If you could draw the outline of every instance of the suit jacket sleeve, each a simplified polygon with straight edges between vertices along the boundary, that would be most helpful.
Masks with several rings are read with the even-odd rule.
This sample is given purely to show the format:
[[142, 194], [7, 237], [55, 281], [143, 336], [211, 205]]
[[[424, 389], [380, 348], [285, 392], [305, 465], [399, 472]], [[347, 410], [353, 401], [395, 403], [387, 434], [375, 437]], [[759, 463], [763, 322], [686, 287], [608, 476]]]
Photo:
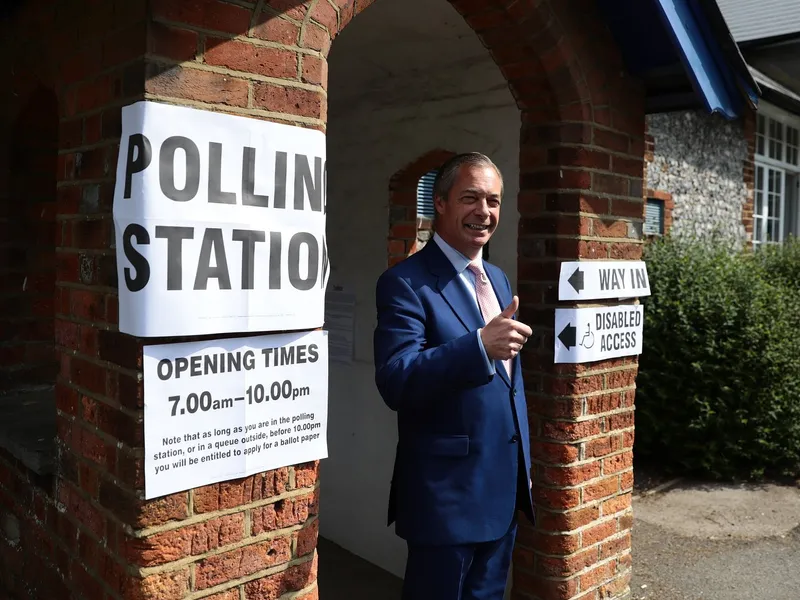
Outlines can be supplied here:
[[377, 386], [386, 404], [393, 410], [422, 406], [434, 401], [443, 393], [449, 393], [486, 384], [492, 380], [493, 374], [488, 367], [477, 338], [479, 332], [473, 331], [435, 347], [428, 347], [425, 310], [418, 296], [405, 280], [386, 272], [378, 281], [376, 292], [377, 316], [378, 321], [374, 336], [374, 349]]

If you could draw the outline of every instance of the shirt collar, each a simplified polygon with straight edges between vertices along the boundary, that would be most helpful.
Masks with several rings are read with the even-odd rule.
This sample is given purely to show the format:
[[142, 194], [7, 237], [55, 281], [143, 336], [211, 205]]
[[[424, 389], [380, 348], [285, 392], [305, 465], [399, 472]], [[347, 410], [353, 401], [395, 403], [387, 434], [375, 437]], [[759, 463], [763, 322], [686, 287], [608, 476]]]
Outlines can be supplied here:
[[[467, 268], [470, 263], [470, 259], [447, 243], [442, 237], [435, 233], [433, 239], [451, 263], [459, 275]], [[482, 260], [480, 256], [473, 261], [483, 270]]]

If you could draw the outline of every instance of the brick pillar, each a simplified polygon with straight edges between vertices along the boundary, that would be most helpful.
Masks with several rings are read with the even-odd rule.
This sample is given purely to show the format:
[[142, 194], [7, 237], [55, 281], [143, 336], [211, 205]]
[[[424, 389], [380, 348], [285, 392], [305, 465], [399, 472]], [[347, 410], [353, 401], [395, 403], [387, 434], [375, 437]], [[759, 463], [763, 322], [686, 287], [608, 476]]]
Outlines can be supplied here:
[[454, 2], [485, 42], [506, 77], [521, 109], [518, 286], [521, 301], [520, 318], [533, 326], [536, 335], [522, 355], [531, 429], [534, 464], [533, 483], [538, 520], [536, 527], [522, 524], [514, 557], [514, 599], [595, 600], [628, 596], [631, 565], [633, 407], [637, 361], [636, 357], [581, 365], [554, 365], [554, 310], [577, 305], [557, 300], [559, 266], [563, 261], [602, 259], [639, 259], [642, 246], [644, 126], [644, 89], [625, 75], [619, 53], [592, 1], [577, 0], [514, 4], [505, 14], [488, 8], [489, 3]]

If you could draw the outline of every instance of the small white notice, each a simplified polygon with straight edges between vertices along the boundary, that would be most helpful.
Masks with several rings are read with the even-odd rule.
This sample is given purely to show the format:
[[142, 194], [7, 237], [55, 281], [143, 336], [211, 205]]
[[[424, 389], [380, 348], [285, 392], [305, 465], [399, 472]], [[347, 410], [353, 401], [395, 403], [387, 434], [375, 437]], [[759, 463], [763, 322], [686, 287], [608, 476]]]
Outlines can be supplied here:
[[326, 295], [325, 316], [325, 330], [329, 332], [328, 342], [331, 361], [347, 364], [352, 364], [354, 356], [355, 319], [356, 295], [335, 288], [328, 290]]
[[571, 309], [556, 309], [555, 322], [555, 363], [582, 363], [600, 361], [617, 357], [638, 355], [642, 353], [643, 305], [626, 305], [613, 307], [598, 307]]
[[582, 300], [642, 297], [650, 295], [650, 286], [645, 262], [641, 261], [579, 261], [562, 263], [559, 280], [559, 300]]
[[327, 458], [328, 376], [327, 332], [322, 331], [307, 332], [199, 342], [144, 346], [145, 498], [149, 499], [285, 466]]

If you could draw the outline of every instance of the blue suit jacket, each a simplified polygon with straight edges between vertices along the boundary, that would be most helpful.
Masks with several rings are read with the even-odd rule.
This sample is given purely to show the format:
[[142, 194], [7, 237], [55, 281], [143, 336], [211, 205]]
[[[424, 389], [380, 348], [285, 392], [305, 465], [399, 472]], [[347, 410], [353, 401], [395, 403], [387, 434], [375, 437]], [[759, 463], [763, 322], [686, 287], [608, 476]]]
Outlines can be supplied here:
[[[484, 323], [478, 307], [444, 254], [432, 240], [424, 249], [383, 273], [376, 284], [377, 324], [373, 339], [377, 386], [387, 406], [397, 412], [399, 438], [389, 500], [389, 523], [396, 522], [396, 534], [414, 544], [465, 544], [496, 540], [506, 534], [516, 510], [521, 508], [533, 522], [534, 517], [528, 479], [531, 463], [526, 403], [518, 356], [514, 359], [511, 379], [501, 361], [495, 361], [495, 374], [490, 373], [478, 342], [477, 331]], [[506, 275], [494, 265], [483, 263], [502, 308], [512, 301], [512, 292]], [[517, 489], [523, 489], [519, 505]]]

